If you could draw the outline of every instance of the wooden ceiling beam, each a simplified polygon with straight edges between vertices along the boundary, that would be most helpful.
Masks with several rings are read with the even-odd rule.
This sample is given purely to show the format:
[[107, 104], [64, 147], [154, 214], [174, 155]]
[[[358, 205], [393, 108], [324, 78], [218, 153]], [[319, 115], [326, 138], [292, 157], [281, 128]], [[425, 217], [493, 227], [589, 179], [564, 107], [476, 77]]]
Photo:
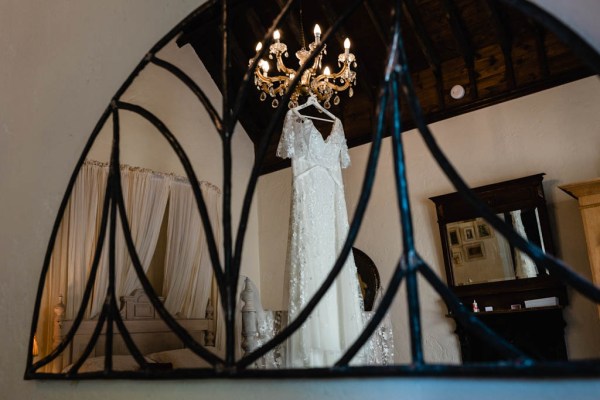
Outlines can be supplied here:
[[470, 84], [471, 97], [474, 101], [478, 98], [477, 79], [474, 67], [475, 52], [474, 51], [465, 25], [453, 0], [444, 0], [444, 5], [449, 23], [455, 39], [456, 40], [462, 56], [467, 68]]
[[375, 31], [383, 47], [387, 49], [389, 42], [388, 34], [382, 29], [384, 25], [382, 20], [378, 12], [374, 9], [374, 5], [372, 4], [372, 0], [365, 0], [363, 4], [372, 23]]
[[440, 109], [445, 109], [445, 102], [443, 78], [443, 73], [441, 67], [441, 63], [437, 52], [429, 35], [425, 29], [421, 16], [413, 0], [404, 0], [403, 4], [408, 21], [416, 35], [418, 43], [422, 52], [434, 74], [436, 81], [436, 87]]
[[496, 3], [486, 0], [483, 4], [491, 20], [505, 60], [505, 74], [510, 90], [516, 86], [516, 81], [512, 56], [512, 43], [513, 43], [511, 31], [502, 12], [498, 7]]
[[246, 12], [247, 21], [251, 31], [253, 35], [257, 40], [261, 40], [267, 31], [268, 28], [264, 27], [259, 17], [251, 6]]
[[[357, 60], [358, 71], [357, 78], [359, 84], [365, 91], [370, 100], [374, 103], [378, 98], [376, 90], [368, 84], [368, 80], [375, 76], [371, 70], [371, 72], [366, 69], [365, 64], [369, 64], [364, 60]], [[337, 19], [336, 16], [337, 15], [331, 7], [329, 1], [319, 1], [320, 6], [323, 13], [329, 26], [333, 26]], [[338, 30], [335, 33], [335, 37], [340, 43], [344, 42], [345, 38], [350, 36], [344, 26], [340, 26]], [[361, 73], [364, 77], [360, 77]]]
[[[303, 34], [301, 26], [302, 26], [302, 21], [298, 22], [296, 18], [291, 11], [287, 16], [286, 21], [297, 43], [302, 47], [302, 40]], [[286, 0], [275, 0], [279, 8], [279, 13], [283, 9], [287, 2]]]
[[547, 78], [550, 76], [550, 72], [547, 54], [546, 44], [545, 46], [546, 30], [542, 26], [530, 18], [528, 21], [532, 28], [534, 33], [536, 46], [536, 51], [541, 75], [543, 78]]

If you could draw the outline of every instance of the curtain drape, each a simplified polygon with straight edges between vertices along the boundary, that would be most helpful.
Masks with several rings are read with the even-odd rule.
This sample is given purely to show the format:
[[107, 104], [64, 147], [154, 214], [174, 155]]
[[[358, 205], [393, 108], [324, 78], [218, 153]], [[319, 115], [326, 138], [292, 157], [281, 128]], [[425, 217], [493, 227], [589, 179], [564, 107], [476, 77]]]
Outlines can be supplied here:
[[[121, 168], [121, 178], [124, 201], [133, 241], [145, 273], [147, 271], [155, 250], [169, 194], [170, 177], [162, 174], [158, 174], [151, 171], [132, 168]], [[121, 224], [119, 219], [117, 225], [115, 245], [115, 262], [116, 292], [117, 298], [131, 294], [135, 289], [142, 288], [136, 275], [131, 258], [127, 249]], [[98, 278], [95, 285], [91, 309], [91, 316], [94, 317], [99, 314], [103, 304], [108, 286], [108, 240], [103, 250]]]
[[[121, 166], [121, 177], [124, 200], [133, 240], [143, 268], [147, 271], [154, 255], [168, 202], [170, 197], [168, 225], [167, 251], [164, 268], [164, 295], [167, 309], [173, 314], [183, 318], [204, 318], [208, 300], [211, 294], [212, 268], [204, 233], [191, 187], [187, 179], [143, 169]], [[108, 177], [108, 164], [86, 160], [76, 181], [57, 235], [44, 288], [36, 336], [41, 356], [47, 355], [53, 348], [53, 327], [54, 309], [61, 295], [66, 306], [66, 319], [72, 319], [79, 309], [98, 240], [102, 209]], [[115, 242], [116, 293], [118, 298], [130, 294], [141, 286], [135, 272], [125, 242], [120, 220], [118, 218]], [[108, 228], [89, 309], [84, 318], [94, 318], [99, 314], [105, 299], [108, 286]], [[220, 190], [206, 181], [200, 183], [216, 238], [216, 242], [220, 244], [219, 205]], [[214, 304], [216, 316], [221, 313]], [[54, 367], [49, 364], [48, 371]]]
[[[93, 258], [100, 224], [102, 207], [105, 193], [108, 171], [105, 165], [94, 162], [85, 162], [78, 176], [58, 231], [51, 259], [41, 304], [40, 315], [36, 335], [39, 347], [40, 355], [47, 355], [53, 348], [53, 329], [54, 307], [59, 301], [59, 296], [63, 296], [63, 301], [66, 305], [65, 318], [70, 319], [74, 317], [79, 308]], [[47, 369], [53, 368], [50, 364]]]
[[[165, 259], [163, 292], [165, 308], [172, 314], [180, 318], [204, 318], [208, 299], [210, 298], [213, 273], [204, 230], [193, 193], [190, 184], [185, 180], [174, 179], [171, 184], [168, 220], [167, 247]], [[219, 191], [210, 184], [201, 184], [201, 190], [206, 203], [211, 224], [214, 228], [217, 243], [219, 243]]]

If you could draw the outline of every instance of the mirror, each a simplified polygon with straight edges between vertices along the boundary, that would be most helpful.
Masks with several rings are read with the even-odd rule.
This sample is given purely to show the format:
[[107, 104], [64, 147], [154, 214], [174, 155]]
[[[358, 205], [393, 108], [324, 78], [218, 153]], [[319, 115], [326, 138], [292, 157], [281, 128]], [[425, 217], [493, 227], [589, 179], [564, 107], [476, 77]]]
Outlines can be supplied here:
[[[505, 238], [499, 234], [482, 218], [476, 218], [453, 222], [446, 224], [449, 248], [448, 248], [454, 281], [456, 286], [536, 277], [541, 274], [546, 274], [545, 270], [539, 271], [533, 260], [525, 254], [511, 246]], [[539, 222], [539, 214], [537, 208], [529, 209], [515, 210], [496, 215], [501, 219], [510, 224], [521, 236], [543, 248], [543, 236]]]
[[[489, 223], [474, 213], [458, 193], [451, 194], [430, 198], [436, 205], [448, 282], [452, 286], [460, 286], [516, 280], [548, 275], [547, 270], [539, 268], [532, 259], [509, 244], [505, 238], [493, 229]], [[553, 248], [542, 185], [543, 173], [532, 176], [481, 187], [473, 190], [497, 212], [497, 216], [508, 224], [523, 237], [545, 250], [551, 253]]]

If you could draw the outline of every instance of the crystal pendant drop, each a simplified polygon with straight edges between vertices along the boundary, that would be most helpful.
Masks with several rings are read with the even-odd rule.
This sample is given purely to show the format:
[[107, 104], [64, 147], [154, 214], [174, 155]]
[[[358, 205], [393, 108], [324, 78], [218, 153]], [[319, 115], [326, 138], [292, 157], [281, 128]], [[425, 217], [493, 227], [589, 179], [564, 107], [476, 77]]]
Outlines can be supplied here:
[[327, 109], [328, 109], [332, 106], [331, 105], [329, 101], [325, 101], [324, 103], [324, 107]]
[[286, 51], [284, 55], [286, 58], [290, 56], [289, 55], [287, 51]]
[[267, 96], [265, 92], [263, 92], [259, 95], [261, 96], [259, 97], [261, 101], [265, 101], [267, 97]]
[[277, 99], [273, 99], [272, 103], [272, 107], [275, 108], [277, 108], [279, 104], [279, 101]]
[[334, 105], [338, 105], [340, 103], [340, 99], [339, 96], [336, 95], [333, 100]]
[[349, 89], [349, 97], [353, 97], [354, 92], [352, 87], [350, 88]]
[[340, 83], [343, 84], [345, 83], [345, 80], [342, 78], [340, 78]]

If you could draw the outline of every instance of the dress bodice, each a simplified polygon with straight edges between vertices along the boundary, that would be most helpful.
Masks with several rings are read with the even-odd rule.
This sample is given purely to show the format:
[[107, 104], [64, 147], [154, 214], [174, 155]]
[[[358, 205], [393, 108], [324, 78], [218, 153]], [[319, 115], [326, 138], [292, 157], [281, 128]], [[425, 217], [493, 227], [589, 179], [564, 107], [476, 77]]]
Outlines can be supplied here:
[[294, 172], [302, 173], [305, 169], [320, 166], [332, 169], [349, 167], [350, 163], [347, 145], [341, 121], [337, 117], [334, 121], [329, 134], [325, 139], [317, 129], [311, 119], [303, 117], [293, 110], [289, 110], [286, 116], [282, 136], [277, 149], [277, 156], [284, 158], [291, 158], [294, 162]]

